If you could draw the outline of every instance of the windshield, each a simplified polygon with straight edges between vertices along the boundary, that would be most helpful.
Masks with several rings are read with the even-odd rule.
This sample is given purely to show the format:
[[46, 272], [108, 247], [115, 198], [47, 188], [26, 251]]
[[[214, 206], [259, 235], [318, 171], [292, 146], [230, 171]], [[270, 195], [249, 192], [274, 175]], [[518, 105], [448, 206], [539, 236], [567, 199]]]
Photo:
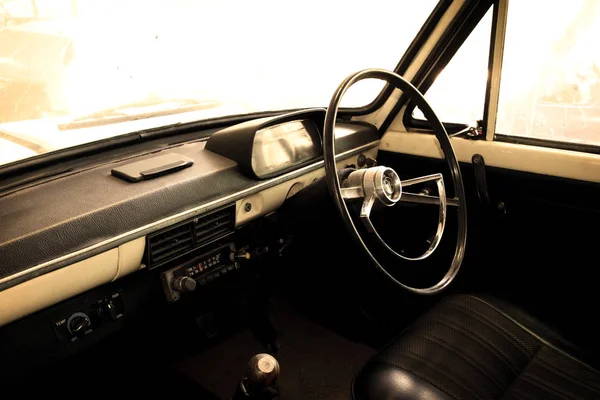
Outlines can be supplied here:
[[[312, 0], [294, 3], [271, 0], [246, 1], [148, 0], [0, 0], [0, 165], [42, 153], [144, 129], [231, 115], [265, 111], [326, 106], [337, 85], [350, 73], [370, 67], [393, 69], [438, 1], [385, 0], [334, 2]], [[382, 82], [359, 83], [348, 93], [343, 107], [365, 106], [375, 98], [383, 86]]]

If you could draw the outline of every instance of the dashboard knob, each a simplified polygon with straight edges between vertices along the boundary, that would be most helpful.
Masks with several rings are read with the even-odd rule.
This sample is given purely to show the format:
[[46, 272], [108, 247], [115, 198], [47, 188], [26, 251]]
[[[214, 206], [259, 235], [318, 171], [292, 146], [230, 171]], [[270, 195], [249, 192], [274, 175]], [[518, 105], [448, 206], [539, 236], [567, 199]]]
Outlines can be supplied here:
[[251, 256], [251, 254], [245, 249], [243, 249], [237, 252], [232, 252], [230, 255], [230, 259], [232, 262], [239, 261], [246, 261], [250, 260]]
[[70, 316], [67, 323], [67, 327], [70, 333], [75, 336], [81, 336], [91, 327], [91, 323], [90, 319], [88, 315], [84, 313], [78, 312]]
[[178, 277], [173, 280], [171, 285], [174, 290], [181, 292], [187, 292], [194, 291], [196, 288], [196, 282], [194, 279], [187, 276], [182, 276], [184, 277]]
[[103, 308], [104, 314], [105, 315], [112, 321], [116, 321], [117, 319], [117, 312], [116, 307], [112, 301], [109, 301], [104, 304]]

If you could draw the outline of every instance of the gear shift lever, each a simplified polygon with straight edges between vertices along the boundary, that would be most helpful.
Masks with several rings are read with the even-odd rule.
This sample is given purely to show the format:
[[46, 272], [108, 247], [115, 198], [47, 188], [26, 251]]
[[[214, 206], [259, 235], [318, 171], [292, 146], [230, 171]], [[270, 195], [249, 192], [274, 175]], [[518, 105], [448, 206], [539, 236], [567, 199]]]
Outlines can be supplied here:
[[259, 387], [260, 386], [267, 387], [265, 386], [270, 386], [275, 383], [280, 373], [280, 367], [278, 361], [272, 356], [266, 353], [262, 353], [254, 356], [249, 360], [248, 365], [247, 377], [250, 385]]
[[262, 353], [254, 356], [249, 360], [247, 368], [246, 376], [239, 384], [234, 395], [233, 400], [251, 399], [254, 400], [274, 400], [278, 399], [278, 392], [273, 386], [280, 373], [280, 367], [278, 361], [272, 356], [266, 353]]

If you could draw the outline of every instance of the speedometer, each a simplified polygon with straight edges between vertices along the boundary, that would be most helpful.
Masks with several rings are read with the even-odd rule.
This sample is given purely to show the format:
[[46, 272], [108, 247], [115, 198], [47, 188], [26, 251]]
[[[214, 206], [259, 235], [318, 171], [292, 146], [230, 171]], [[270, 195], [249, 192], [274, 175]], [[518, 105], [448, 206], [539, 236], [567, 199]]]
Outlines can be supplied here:
[[321, 143], [317, 128], [314, 122], [306, 119], [283, 123], [270, 127], [261, 129], [257, 131], [254, 139], [251, 164], [254, 172], [259, 178], [265, 177], [313, 159], [319, 156], [321, 151]]
[[238, 163], [238, 167], [248, 176], [255, 179], [268, 179], [285, 173], [319, 159], [322, 155], [322, 137], [321, 128], [324, 124], [325, 114], [325, 109], [312, 109], [257, 119], [253, 119], [215, 132], [208, 140], [205, 149], [226, 157]]

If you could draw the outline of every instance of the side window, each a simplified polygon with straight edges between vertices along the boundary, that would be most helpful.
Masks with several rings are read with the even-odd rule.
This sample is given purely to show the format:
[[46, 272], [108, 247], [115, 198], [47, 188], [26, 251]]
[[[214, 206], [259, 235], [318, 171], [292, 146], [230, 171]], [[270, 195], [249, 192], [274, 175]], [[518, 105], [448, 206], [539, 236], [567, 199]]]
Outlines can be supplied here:
[[551, 6], [541, 6], [539, 2], [525, 1], [514, 1], [509, 4], [503, 66], [501, 80], [496, 133], [506, 135], [566, 142], [600, 145], [600, 48], [597, 41], [600, 36], [600, 0], [553, 0]]
[[[488, 69], [488, 59], [491, 36], [492, 10], [491, 8], [462, 45], [457, 52], [424, 95], [427, 100], [440, 119], [445, 122], [462, 123], [470, 123], [483, 118]], [[413, 118], [420, 120], [426, 120], [420, 109], [416, 108], [413, 112]]]

